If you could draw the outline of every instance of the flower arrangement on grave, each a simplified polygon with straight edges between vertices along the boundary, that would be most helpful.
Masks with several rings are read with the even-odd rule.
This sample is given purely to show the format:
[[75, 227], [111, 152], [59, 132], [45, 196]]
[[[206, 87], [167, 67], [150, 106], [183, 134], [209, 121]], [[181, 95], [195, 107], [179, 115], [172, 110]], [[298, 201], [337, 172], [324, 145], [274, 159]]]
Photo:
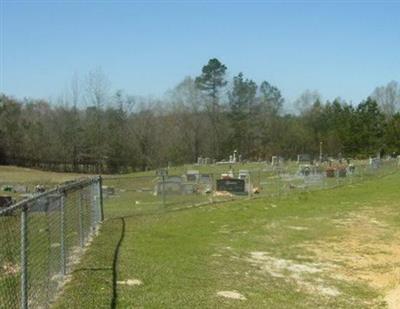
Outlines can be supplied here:
[[335, 168], [332, 166], [328, 166], [325, 171], [326, 171], [326, 177], [331, 178], [335, 177]]

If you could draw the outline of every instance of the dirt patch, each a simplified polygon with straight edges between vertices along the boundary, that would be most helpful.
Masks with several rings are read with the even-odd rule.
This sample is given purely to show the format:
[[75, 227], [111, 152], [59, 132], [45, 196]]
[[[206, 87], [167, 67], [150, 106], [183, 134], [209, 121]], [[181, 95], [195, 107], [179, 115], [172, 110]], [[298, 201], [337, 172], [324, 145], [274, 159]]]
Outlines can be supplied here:
[[251, 257], [249, 261], [263, 267], [266, 271], [273, 270], [282, 272], [287, 270], [294, 273], [317, 273], [322, 271], [323, 264], [312, 263], [308, 263], [300, 264], [290, 260], [276, 258], [271, 256], [269, 256], [267, 252], [250, 252]]
[[391, 309], [399, 309], [400, 307], [400, 284], [398, 287], [388, 292], [385, 298], [386, 303], [388, 304], [388, 308]]
[[337, 271], [333, 276], [340, 280], [352, 281], [356, 280], [366, 282], [372, 287], [378, 289], [387, 289], [396, 285], [399, 281], [400, 249], [390, 245], [378, 243], [373, 246], [369, 246], [362, 242], [355, 240], [350, 241], [342, 241], [338, 243], [320, 244], [322, 246], [311, 249], [317, 256], [319, 260], [328, 261], [337, 265]]
[[309, 229], [307, 227], [299, 226], [289, 226], [286, 228], [298, 231], [302, 231], [307, 230]]
[[19, 265], [8, 262], [5, 262], [2, 266], [2, 270], [5, 275], [10, 276], [14, 276], [18, 274], [20, 270], [20, 269]]
[[128, 280], [121, 281], [117, 281], [117, 284], [123, 285], [134, 286], [138, 286], [143, 284], [144, 283], [140, 280], [136, 279], [126, 279]]
[[215, 197], [233, 197], [233, 194], [229, 192], [225, 191], [217, 191], [212, 195]]
[[391, 210], [382, 208], [378, 210], [369, 208], [366, 208], [356, 213], [352, 213], [344, 219], [337, 219], [332, 222], [343, 232], [340, 237], [328, 241], [315, 243], [307, 245], [306, 249], [314, 254], [317, 258], [319, 262], [327, 262], [335, 265], [335, 272], [331, 273], [333, 278], [350, 282], [359, 282], [366, 283], [372, 288], [377, 290], [385, 296], [385, 300], [390, 308], [400, 308], [400, 245], [400, 233], [391, 228], [384, 220], [385, 216], [391, 216]]
[[232, 299], [239, 300], [246, 300], [246, 297], [239, 293], [240, 292], [234, 291], [220, 291], [216, 293], [218, 294], [217, 295], [221, 297]]
[[256, 267], [262, 272], [267, 273], [273, 277], [280, 278], [291, 281], [294, 281], [297, 285], [311, 293], [317, 293], [323, 295], [332, 297], [340, 294], [340, 291], [334, 287], [327, 286], [324, 281], [319, 275], [328, 272], [332, 269], [332, 266], [328, 264], [318, 263], [299, 263], [292, 260], [278, 258], [271, 256], [266, 252], [251, 252], [250, 257], [246, 260]]

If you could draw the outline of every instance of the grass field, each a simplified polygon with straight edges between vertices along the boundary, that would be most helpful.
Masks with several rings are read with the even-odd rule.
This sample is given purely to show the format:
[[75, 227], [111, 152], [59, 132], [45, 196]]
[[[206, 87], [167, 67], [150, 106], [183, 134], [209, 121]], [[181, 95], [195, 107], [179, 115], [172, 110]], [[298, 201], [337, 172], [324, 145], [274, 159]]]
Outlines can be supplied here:
[[[70, 189], [65, 191], [63, 219], [64, 227], [62, 233], [61, 226], [60, 197], [53, 193], [38, 200], [37, 204], [29, 204], [26, 218], [26, 250], [28, 295], [28, 302], [31, 308], [45, 307], [48, 302], [52, 300], [62, 283], [61, 268], [61, 235], [63, 235], [66, 269], [69, 270], [78, 259], [84, 249], [79, 247], [81, 239], [83, 244], [90, 239], [91, 227], [95, 224], [93, 220], [98, 212], [94, 211], [100, 207], [98, 203], [94, 205], [92, 199], [96, 192], [91, 193], [94, 185], [81, 186], [76, 190]], [[21, 300], [21, 208], [0, 215], [0, 308], [20, 308]], [[27, 186], [31, 192], [36, 184], [43, 184], [49, 189], [63, 182], [81, 177], [83, 175], [71, 174], [61, 174], [14, 167], [0, 167], [0, 181], [12, 187], [19, 185]], [[18, 192], [11, 192], [16, 199], [23, 198]], [[48, 212], [42, 209], [46, 204], [50, 205]], [[0, 194], [10, 195], [9, 191]], [[80, 209], [76, 202], [80, 200]]]
[[255, 200], [244, 200], [162, 213], [149, 214], [132, 212], [132, 201], [128, 194], [106, 202], [106, 214], [114, 216], [103, 224], [100, 235], [94, 241], [57, 304], [56, 308], [105, 308], [109, 307], [130, 308], [370, 308], [398, 308], [400, 291], [400, 189], [400, 173], [334, 189], [311, 192], [299, 192], [283, 198], [263, 198]]
[[[159, 202], [152, 204], [149, 195], [131, 189], [150, 185], [153, 173], [117, 177], [106, 177], [105, 183], [121, 190], [117, 195], [105, 200], [106, 219], [99, 235], [88, 249], [81, 263], [75, 270], [61, 297], [55, 305], [56, 308], [189, 308], [399, 308], [400, 282], [400, 206], [399, 173], [383, 177], [377, 177], [332, 189], [316, 191], [295, 191], [280, 197], [263, 196], [253, 200], [244, 199], [199, 207], [178, 209], [177, 204], [187, 202], [182, 197], [171, 199], [166, 209], [162, 209]], [[50, 173], [10, 167], [0, 167], [0, 178], [9, 183], [28, 183], [33, 185], [38, 182], [50, 185], [76, 178], [82, 175]], [[144, 198], [150, 203], [137, 204], [136, 200]], [[201, 202], [209, 197], [195, 197]], [[174, 174], [185, 172], [183, 167]]]
[[[23, 168], [12, 166], [0, 166], [0, 188], [5, 185], [9, 185], [13, 186], [18, 185], [22, 185], [26, 186], [29, 192], [33, 192], [36, 185], [44, 185], [47, 189], [52, 188], [58, 184], [71, 180], [73, 180], [88, 175], [83, 175], [72, 173], [60, 173], [44, 171], [36, 170], [27, 168]], [[13, 198], [20, 199], [20, 194], [13, 192], [0, 192], [0, 194], [11, 195]]]

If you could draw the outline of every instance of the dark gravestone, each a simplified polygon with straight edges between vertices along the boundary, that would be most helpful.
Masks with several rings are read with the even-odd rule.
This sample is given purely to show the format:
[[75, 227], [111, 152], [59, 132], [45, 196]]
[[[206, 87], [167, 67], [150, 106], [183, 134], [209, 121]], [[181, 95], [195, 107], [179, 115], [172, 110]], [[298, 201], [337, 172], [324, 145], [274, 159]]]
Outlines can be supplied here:
[[[2, 210], [6, 209], [12, 205], [13, 203], [12, 197], [10, 196], [0, 196], [0, 210]], [[10, 216], [14, 215], [14, 211], [13, 210], [9, 210], [2, 214], [2, 216]]]
[[219, 179], [216, 181], [217, 191], [225, 191], [233, 193], [245, 193], [245, 180], [243, 179]]
[[0, 208], [5, 208], [11, 206], [12, 202], [12, 197], [10, 196], [0, 196]]

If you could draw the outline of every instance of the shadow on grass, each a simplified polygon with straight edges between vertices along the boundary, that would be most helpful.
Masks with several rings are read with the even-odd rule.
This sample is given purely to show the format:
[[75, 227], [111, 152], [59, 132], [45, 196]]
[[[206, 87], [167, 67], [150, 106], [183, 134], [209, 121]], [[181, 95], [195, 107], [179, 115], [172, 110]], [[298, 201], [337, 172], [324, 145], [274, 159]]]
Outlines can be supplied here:
[[114, 251], [113, 263], [112, 268], [113, 273], [112, 282], [113, 286], [112, 287], [112, 292], [111, 307], [112, 309], [116, 308], [117, 298], [118, 298], [117, 283], [117, 270], [119, 255], [120, 248], [123, 240], [125, 236], [125, 219], [123, 217], [119, 218], [121, 221], [121, 234], [118, 242], [116, 247]]

